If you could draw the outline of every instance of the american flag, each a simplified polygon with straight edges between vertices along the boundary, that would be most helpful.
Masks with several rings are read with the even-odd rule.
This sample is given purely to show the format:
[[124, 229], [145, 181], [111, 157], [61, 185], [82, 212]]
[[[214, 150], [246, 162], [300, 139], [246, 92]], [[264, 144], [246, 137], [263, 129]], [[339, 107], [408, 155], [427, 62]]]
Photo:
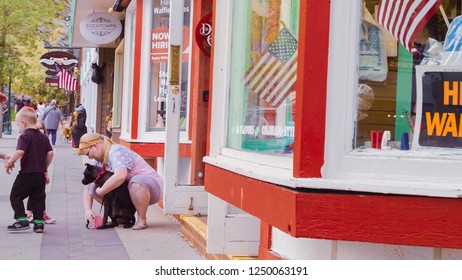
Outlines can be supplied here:
[[286, 28], [282, 28], [276, 38], [268, 47], [256, 64], [250, 67], [247, 71], [244, 77], [244, 84], [249, 87], [250, 91], [254, 93], [275, 108], [279, 107], [285, 100], [294, 87], [296, 80], [298, 45], [297, 41]]
[[381, 0], [377, 13], [377, 21], [387, 30], [408, 50], [415, 54], [417, 50], [413, 46], [414, 39], [420, 31], [422, 31], [425, 25], [428, 21], [435, 13], [442, 1], [443, 0]]
[[71, 91], [75, 91], [77, 87], [77, 80], [73, 78], [73, 77], [67, 70], [63, 69], [62, 68], [59, 72], [58, 84], [58, 88], [61, 88], [65, 90]]

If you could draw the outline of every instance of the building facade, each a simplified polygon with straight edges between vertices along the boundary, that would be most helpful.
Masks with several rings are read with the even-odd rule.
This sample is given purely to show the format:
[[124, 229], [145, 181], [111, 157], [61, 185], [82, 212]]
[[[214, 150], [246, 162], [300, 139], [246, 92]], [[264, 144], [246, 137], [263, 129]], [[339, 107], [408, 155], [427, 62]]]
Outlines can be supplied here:
[[[458, 66], [444, 64], [443, 56], [423, 50], [415, 53], [386, 32], [379, 17], [380, 0], [319, 0], [234, 0], [196, 1], [131, 0], [124, 11], [124, 37], [114, 45], [112, 107], [114, 128], [119, 142], [137, 152], [153, 165], [166, 179], [163, 207], [166, 214], [207, 214], [207, 252], [211, 254], [234, 254], [255, 256], [262, 259], [461, 259], [461, 184], [458, 130], [457, 104], [448, 104], [456, 95], [451, 85], [458, 81]], [[448, 30], [444, 20], [454, 21], [460, 13], [460, 4], [444, 0], [441, 6], [430, 6], [431, 14], [425, 22], [410, 18], [408, 26], [419, 26], [406, 40], [417, 46], [432, 46], [437, 50]], [[210, 59], [195, 35], [202, 32], [212, 42]], [[439, 92], [448, 96], [446, 101], [437, 98]], [[206, 31], [211, 17], [212, 36]], [[418, 11], [419, 7], [410, 6], [402, 9]], [[102, 99], [110, 96], [101, 91]]]
[[[213, 233], [213, 215], [218, 212], [225, 216], [216, 224], [223, 226], [219, 245], [209, 244], [209, 250], [225, 252], [233, 246], [224, 240], [233, 230], [236, 208], [253, 217], [259, 221], [258, 258], [309, 259], [443, 259], [460, 258], [458, 225], [460, 221], [458, 160], [457, 133], [445, 133], [446, 137], [427, 139], [417, 138], [418, 127], [426, 135], [424, 123], [425, 109], [419, 109], [419, 102], [424, 107], [437, 102], [427, 97], [420, 98], [413, 74], [424, 63], [418, 63], [409, 51], [382, 30], [374, 19], [380, 1], [214, 1], [215, 24], [210, 141], [210, 150], [206, 159], [206, 175], [205, 188], [220, 211], [209, 210], [209, 239]], [[445, 30], [439, 30], [442, 14], [436, 9], [435, 20], [426, 24], [436, 30], [432, 38], [441, 41], [436, 35], [446, 34]], [[379, 132], [391, 136], [379, 150], [370, 144]], [[279, 40], [285, 42], [283, 48], [294, 48], [287, 33], [296, 40], [298, 55], [279, 50]], [[456, 15], [461, 6], [444, 1], [442, 7], [450, 15]], [[387, 53], [373, 44], [384, 44], [386, 34], [391, 45]], [[410, 137], [410, 150], [400, 144]], [[297, 67], [295, 86], [292, 69]], [[279, 88], [272, 85], [271, 81], [277, 80]], [[417, 43], [420, 33], [412, 36]], [[422, 123], [413, 124], [420, 116]], [[293, 151], [288, 147], [293, 142]]]

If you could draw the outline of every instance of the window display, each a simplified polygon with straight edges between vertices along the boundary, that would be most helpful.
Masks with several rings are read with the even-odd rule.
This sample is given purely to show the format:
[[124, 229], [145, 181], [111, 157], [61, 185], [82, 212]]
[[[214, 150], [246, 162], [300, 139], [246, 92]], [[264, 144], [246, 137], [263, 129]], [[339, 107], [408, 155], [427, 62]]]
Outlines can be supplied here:
[[[150, 58], [151, 62], [151, 73], [150, 90], [148, 106], [148, 116], [147, 131], [161, 131], [165, 130], [165, 123], [166, 97], [168, 93], [168, 52], [169, 30], [170, 6], [170, 1], [164, 0], [153, 0], [153, 17], [151, 37], [151, 54]], [[181, 103], [180, 130], [186, 130], [187, 107], [189, 87], [188, 79], [189, 73], [190, 36], [191, 14], [191, 0], [184, 0], [183, 34], [182, 51], [182, 64]]]
[[[458, 22], [457, 15], [461, 14], [462, 2], [454, 0], [419, 1], [365, 0], [359, 28], [360, 33], [358, 71], [359, 75], [356, 126], [354, 148], [413, 149], [425, 147], [453, 148], [458, 147], [458, 140], [448, 138], [453, 134], [426, 135], [436, 127], [443, 128], [451, 125], [452, 118], [434, 119], [440, 113], [455, 114], [454, 121], [458, 123], [459, 116], [457, 109], [446, 107], [442, 110], [429, 108], [440, 108], [443, 103], [441, 101], [445, 87], [443, 80], [453, 81], [462, 79], [460, 72], [449, 74], [445, 71], [454, 71], [445, 66], [458, 64], [456, 52], [459, 42], [450, 44], [447, 48], [448, 42], [462, 35], [459, 30], [458, 35], [452, 35], [447, 29]], [[421, 67], [431, 67], [435, 72], [416, 71]], [[378, 133], [390, 135], [390, 141], [383, 141]], [[421, 139], [414, 143], [416, 131]], [[415, 71], [424, 75], [417, 76]], [[416, 110], [423, 106], [424, 110]], [[448, 69], [443, 71], [434, 69]]]
[[229, 92], [228, 147], [240, 150], [246, 150], [269, 154], [282, 154], [289, 155], [293, 153], [295, 104], [296, 100], [295, 92], [297, 64], [298, 40], [299, 1], [265, 0], [239, 0], [233, 2], [233, 27], [231, 49], [231, 80]]

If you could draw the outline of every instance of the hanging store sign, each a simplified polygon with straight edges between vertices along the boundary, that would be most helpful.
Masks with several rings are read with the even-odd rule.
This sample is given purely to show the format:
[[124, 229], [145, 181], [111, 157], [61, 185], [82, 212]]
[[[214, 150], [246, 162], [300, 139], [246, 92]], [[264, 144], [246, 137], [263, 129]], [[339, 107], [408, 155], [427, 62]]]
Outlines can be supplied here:
[[196, 27], [195, 34], [196, 42], [201, 50], [205, 55], [210, 56], [211, 51], [212, 39], [212, 13], [209, 13], [204, 17], [200, 20]]
[[80, 31], [83, 37], [90, 42], [97, 44], [107, 44], [112, 42], [117, 39], [120, 35], [122, 30], [122, 26], [119, 19], [114, 16], [107, 14], [99, 13], [95, 13], [90, 15], [83, 19], [80, 23]]
[[[43, 66], [56, 72], [57, 74], [57, 70], [55, 65], [58, 64], [61, 68], [65, 69], [69, 69], [75, 67], [78, 63], [78, 61], [76, 57], [71, 53], [64, 51], [52, 51], [42, 55], [40, 58], [40, 62]], [[52, 74], [48, 73], [46, 73], [50, 75]]]

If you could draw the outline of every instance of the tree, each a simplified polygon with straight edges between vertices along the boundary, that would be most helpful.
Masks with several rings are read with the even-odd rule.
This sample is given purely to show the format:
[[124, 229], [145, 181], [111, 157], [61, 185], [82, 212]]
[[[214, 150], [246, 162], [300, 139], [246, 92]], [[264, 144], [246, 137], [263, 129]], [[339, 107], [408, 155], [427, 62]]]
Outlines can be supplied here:
[[57, 20], [64, 17], [66, 9], [69, 5], [69, 0], [1, 0], [0, 6], [0, 85], [4, 84], [12, 78], [13, 92], [25, 92], [26, 94], [39, 97], [43, 95], [56, 97], [60, 90], [45, 86], [45, 72], [39, 61], [40, 57], [45, 51], [42, 43], [46, 40], [51, 42], [56, 41], [63, 35]]

